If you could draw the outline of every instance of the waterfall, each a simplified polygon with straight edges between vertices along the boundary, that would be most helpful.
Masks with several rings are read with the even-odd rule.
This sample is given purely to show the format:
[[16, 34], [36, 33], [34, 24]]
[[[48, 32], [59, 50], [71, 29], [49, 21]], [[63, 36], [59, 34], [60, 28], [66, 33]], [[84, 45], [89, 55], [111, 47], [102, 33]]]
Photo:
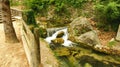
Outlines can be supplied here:
[[[45, 39], [50, 45], [51, 41], [52, 40], [56, 39], [56, 35], [57, 36], [59, 32], [63, 31], [64, 32], [64, 36], [62, 38], [64, 39], [64, 43], [61, 45], [68, 46], [72, 46], [72, 42], [69, 40], [68, 39], [68, 32], [67, 28], [62, 28], [62, 29], [57, 31], [53, 34], [51, 35], [53, 36], [49, 36]], [[48, 33], [49, 33], [49, 32], [48, 31]]]
[[62, 27], [60, 28], [51, 28], [47, 29], [47, 35], [48, 37], [52, 36], [55, 32], [66, 28], [67, 27]]

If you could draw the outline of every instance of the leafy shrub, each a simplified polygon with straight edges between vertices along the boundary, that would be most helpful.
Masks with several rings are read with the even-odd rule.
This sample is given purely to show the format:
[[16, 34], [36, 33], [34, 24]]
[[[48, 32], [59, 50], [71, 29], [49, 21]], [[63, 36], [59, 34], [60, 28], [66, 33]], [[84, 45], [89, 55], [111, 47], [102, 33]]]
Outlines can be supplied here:
[[[26, 0], [25, 0], [24, 5], [26, 5], [26, 7], [31, 9], [35, 11], [37, 13], [44, 11], [44, 12], [47, 11], [47, 10], [49, 6], [54, 6], [55, 7], [55, 11], [58, 12], [63, 12], [65, 8], [66, 9], [68, 7], [73, 7], [78, 8], [82, 6], [82, 4], [83, 4], [89, 1], [90, 0], [28, 0], [30, 1]], [[94, 1], [96, 0], [91, 0]], [[66, 6], [67, 6], [67, 7], [66, 8]]]
[[23, 19], [28, 25], [32, 25], [36, 26], [37, 25], [36, 22], [34, 14], [35, 13], [31, 10], [26, 10], [22, 13]]
[[18, 6], [20, 3], [21, 2], [10, 0], [10, 5], [13, 6]]
[[96, 10], [96, 16], [99, 22], [101, 22], [102, 25], [103, 23], [105, 27], [107, 25], [105, 24], [110, 25], [111, 25], [111, 28], [115, 30], [117, 29], [120, 19], [119, 16], [120, 18], [120, 6], [118, 2], [116, 1], [99, 1], [101, 2], [97, 4], [95, 8]]
[[89, 0], [68, 0], [69, 4], [76, 8], [80, 8], [81, 7], [83, 3], [87, 2]]

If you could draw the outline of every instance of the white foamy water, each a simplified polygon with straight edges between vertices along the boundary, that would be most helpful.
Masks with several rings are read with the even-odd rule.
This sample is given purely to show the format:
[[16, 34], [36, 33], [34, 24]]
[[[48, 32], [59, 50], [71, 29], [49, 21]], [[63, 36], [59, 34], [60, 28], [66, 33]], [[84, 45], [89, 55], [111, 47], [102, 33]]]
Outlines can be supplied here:
[[69, 40], [68, 39], [68, 33], [67, 28], [60, 30], [54, 33], [51, 37], [48, 37], [45, 39], [50, 45], [51, 41], [51, 40], [56, 39], [57, 34], [62, 31], [64, 32], [64, 36], [62, 38], [64, 39], [64, 43], [61, 45], [68, 46], [72, 46], [72, 42]]

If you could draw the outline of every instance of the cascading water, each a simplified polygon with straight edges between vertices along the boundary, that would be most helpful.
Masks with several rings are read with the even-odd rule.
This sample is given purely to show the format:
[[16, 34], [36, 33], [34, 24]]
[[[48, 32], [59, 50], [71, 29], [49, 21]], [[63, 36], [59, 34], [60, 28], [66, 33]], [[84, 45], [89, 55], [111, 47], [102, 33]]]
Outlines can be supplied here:
[[72, 42], [69, 40], [68, 39], [68, 33], [67, 28], [66, 28], [59, 30], [55, 32], [52, 36], [49, 36], [45, 39], [50, 45], [51, 41], [52, 40], [56, 39], [56, 35], [57, 36], [59, 32], [63, 31], [64, 32], [64, 36], [62, 38], [64, 39], [64, 43], [62, 45], [66, 46], [70, 46], [68, 47], [72, 46]]
[[[120, 63], [118, 63], [119, 60], [118, 59], [120, 59], [120, 58], [116, 56], [115, 58], [117, 59], [114, 59], [113, 56], [100, 52], [95, 51], [90, 49], [87, 48], [89, 47], [86, 48], [82, 46], [77, 46], [76, 43], [74, 43], [68, 40], [68, 34], [69, 34], [67, 30], [67, 28], [59, 28], [59, 30], [56, 30], [56, 27], [54, 30], [52, 29], [53, 30], [52, 32], [50, 28], [49, 31], [50, 29], [50, 33], [48, 30], [48, 34], [54, 33], [50, 36], [49, 36], [45, 39], [50, 45], [53, 45], [53, 43], [51, 44], [52, 40], [57, 39], [58, 34], [62, 32], [64, 32], [64, 35], [60, 38], [64, 39], [64, 43], [61, 44], [66, 47], [61, 47], [60, 45], [60, 48], [56, 47], [56, 49], [52, 48], [50, 48], [54, 50], [53, 51], [57, 54], [55, 55], [60, 58], [57, 58], [60, 60], [61, 66], [59, 67], [64, 67], [62, 66], [69, 67], [120, 67]], [[107, 58], [101, 58], [105, 56]]]
[[48, 37], [52, 36], [55, 32], [66, 28], [67, 27], [63, 27], [61, 28], [51, 28], [47, 29], [47, 35]]

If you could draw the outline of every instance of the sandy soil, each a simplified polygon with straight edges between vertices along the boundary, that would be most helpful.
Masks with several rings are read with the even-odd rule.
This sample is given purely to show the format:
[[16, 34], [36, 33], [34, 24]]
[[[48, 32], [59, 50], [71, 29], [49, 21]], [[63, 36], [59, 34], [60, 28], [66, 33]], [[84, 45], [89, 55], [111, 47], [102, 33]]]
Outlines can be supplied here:
[[53, 55], [52, 51], [49, 47], [47, 43], [45, 41], [41, 40], [40, 42], [41, 52], [41, 59], [43, 66], [44, 67], [59, 67], [59, 66], [58, 62], [59, 64], [58, 60], [55, 60], [57, 59], [53, 56], [54, 54]]
[[[20, 21], [21, 20], [16, 20], [18, 21], [13, 22], [14, 27], [18, 38], [20, 42], [20, 43], [11, 44], [9, 43], [5, 43], [5, 38], [3, 25], [1, 22], [0, 27], [0, 35], [1, 33], [0, 38], [0, 67], [29, 67], [28, 62], [26, 58], [26, 56], [25, 51], [24, 51], [21, 37], [20, 30], [22, 25]], [[40, 42], [41, 46], [41, 60], [43, 67], [58, 67], [58, 62], [54, 56], [54, 55], [48, 46], [48, 45], [45, 41], [41, 40]]]
[[5, 38], [3, 25], [1, 22], [0, 27], [0, 35], [1, 33], [0, 38], [0, 67], [28, 67], [28, 65], [25, 53], [23, 47], [20, 36], [20, 30], [21, 24], [19, 23], [15, 23], [14, 21], [15, 32], [16, 30], [18, 38], [20, 41], [20, 43], [11, 44], [9, 43], [5, 43]]

